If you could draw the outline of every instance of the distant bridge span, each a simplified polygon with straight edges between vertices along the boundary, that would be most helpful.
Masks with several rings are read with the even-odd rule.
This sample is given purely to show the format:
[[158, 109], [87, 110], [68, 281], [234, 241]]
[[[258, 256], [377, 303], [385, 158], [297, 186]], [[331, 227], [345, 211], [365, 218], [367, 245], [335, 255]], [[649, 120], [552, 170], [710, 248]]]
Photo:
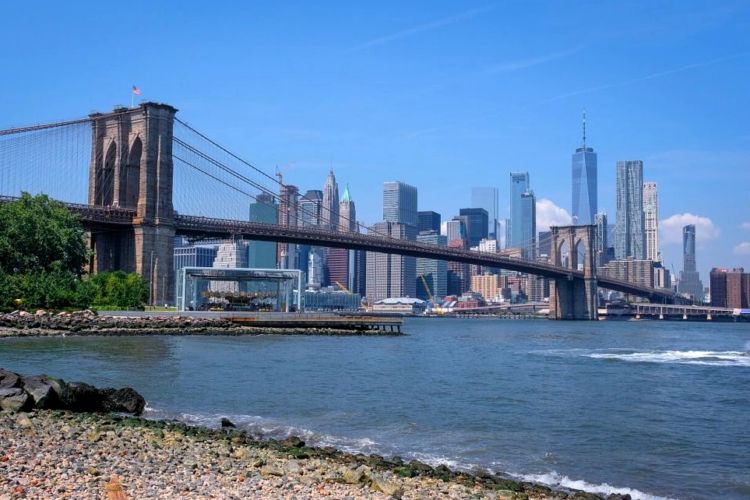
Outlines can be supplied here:
[[[564, 268], [546, 263], [529, 261], [495, 254], [431, 245], [417, 242], [349, 232], [338, 232], [309, 227], [293, 227], [235, 220], [176, 214], [174, 218], [175, 234], [195, 238], [228, 238], [241, 237], [254, 240], [280, 242], [378, 252], [465, 263], [531, 274], [552, 279], [583, 279], [583, 272]], [[136, 213], [133, 209], [66, 203], [69, 209], [80, 216], [87, 230], [99, 231], [132, 226]], [[607, 277], [597, 277], [598, 286], [615, 291], [645, 297], [655, 303], [672, 303], [676, 295], [670, 290], [654, 289]], [[0, 198], [0, 202], [7, 202], [18, 198], [5, 196]]]
[[[553, 227], [552, 264], [468, 250], [436, 246], [418, 242], [355, 232], [331, 231], [313, 227], [298, 227], [291, 217], [279, 217], [278, 224], [250, 222], [180, 214], [173, 209], [174, 161], [197, 176], [194, 185], [210, 180], [227, 192], [236, 192], [252, 198], [251, 190], [271, 194], [267, 188], [204, 151], [203, 147], [213, 147], [267, 179], [277, 182], [272, 176], [248, 163], [175, 117], [177, 110], [166, 104], [147, 102], [135, 108], [119, 107], [109, 113], [94, 113], [85, 119], [0, 130], [0, 135], [7, 144], [0, 152], [0, 161], [17, 166], [13, 174], [23, 175], [31, 171], [25, 166], [40, 162], [53, 169], [58, 157], [77, 159], [77, 144], [64, 133], [72, 127], [91, 127], [90, 151], [82, 153], [80, 160], [89, 155], [87, 204], [66, 203], [69, 209], [80, 216], [86, 230], [91, 232], [91, 273], [116, 269], [136, 272], [149, 282], [153, 303], [167, 303], [173, 299], [173, 288], [162, 284], [174, 282], [174, 235], [183, 235], [193, 238], [236, 238], [350, 249], [458, 262], [542, 276], [550, 279], [550, 317], [557, 319], [596, 319], [597, 286], [646, 298], [658, 304], [682, 300], [671, 291], [640, 286], [626, 281], [597, 276], [593, 248], [595, 237], [592, 226]], [[297, 191], [279, 181], [280, 195], [288, 196], [287, 214], [297, 210]], [[566, 242], [570, 248], [584, 247], [583, 262], [577, 262], [576, 251], [565, 264], [558, 253]], [[197, 147], [173, 135], [175, 121], [190, 131]], [[40, 192], [45, 170], [32, 177], [29, 192]], [[203, 192], [197, 199], [209, 205], [213, 200]], [[48, 141], [61, 141], [58, 150], [49, 146]], [[0, 203], [15, 199], [0, 196]], [[14, 195], [23, 190], [14, 190], [3, 194]], [[49, 136], [41, 132], [50, 129]]]

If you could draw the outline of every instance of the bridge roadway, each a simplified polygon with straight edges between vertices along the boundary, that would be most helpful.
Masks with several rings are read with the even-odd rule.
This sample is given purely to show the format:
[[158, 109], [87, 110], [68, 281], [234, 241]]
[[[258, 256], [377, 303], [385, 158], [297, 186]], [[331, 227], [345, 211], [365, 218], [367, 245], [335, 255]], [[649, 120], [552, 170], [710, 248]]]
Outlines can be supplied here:
[[[221, 238], [244, 237], [255, 240], [291, 243], [389, 253], [440, 260], [453, 261], [526, 273], [554, 279], [583, 279], [583, 272], [549, 264], [493, 254], [431, 245], [417, 242], [349, 232], [336, 232], [308, 227], [290, 227], [273, 224], [175, 214], [174, 220], [176, 234], [196, 238]], [[119, 227], [133, 225], [135, 210], [70, 203], [65, 203], [71, 211], [79, 215], [87, 229], [105, 230], [109, 227]], [[598, 286], [623, 293], [644, 297], [656, 303], [669, 303], [675, 300], [675, 295], [671, 290], [650, 288], [608, 277], [597, 277]], [[0, 203], [11, 201], [18, 198], [2, 196]]]

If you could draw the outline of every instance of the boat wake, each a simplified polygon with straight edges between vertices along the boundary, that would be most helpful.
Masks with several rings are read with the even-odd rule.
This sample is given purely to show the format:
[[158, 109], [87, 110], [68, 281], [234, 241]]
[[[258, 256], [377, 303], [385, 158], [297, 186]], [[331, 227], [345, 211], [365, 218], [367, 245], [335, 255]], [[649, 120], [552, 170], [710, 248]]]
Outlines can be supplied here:
[[565, 475], [564, 476], [554, 471], [544, 474], [536, 474], [514, 475], [520, 480], [540, 483], [553, 488], [562, 488], [579, 490], [602, 495], [609, 495], [613, 494], [628, 495], [634, 500], [671, 500], [667, 497], [657, 496], [642, 492], [636, 489], [624, 487], [614, 487], [606, 483], [598, 484], [594, 484], [581, 480], [574, 480]]
[[650, 351], [640, 352], [636, 351], [608, 352], [597, 352], [582, 354], [590, 358], [630, 362], [653, 363], [668, 363], [715, 366], [729, 366], [750, 367], [750, 356], [747, 352], [735, 351], [686, 351], [669, 350], [665, 351]]

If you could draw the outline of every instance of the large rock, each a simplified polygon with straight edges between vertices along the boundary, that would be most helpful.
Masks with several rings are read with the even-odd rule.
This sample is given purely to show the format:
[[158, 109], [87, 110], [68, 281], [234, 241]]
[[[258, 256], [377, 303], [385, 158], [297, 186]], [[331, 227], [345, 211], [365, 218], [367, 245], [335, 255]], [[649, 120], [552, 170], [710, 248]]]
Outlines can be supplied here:
[[103, 411], [103, 402], [104, 396], [100, 390], [93, 386], [82, 382], [72, 382], [67, 385], [67, 391], [65, 396], [62, 400], [64, 408], [74, 411], [83, 412], [98, 412]]
[[38, 376], [22, 377], [22, 387], [29, 395], [33, 399], [35, 408], [40, 409], [52, 409], [58, 407], [59, 398], [52, 385], [46, 376]]
[[21, 378], [16, 374], [12, 372], [0, 368], [0, 388], [9, 388], [20, 387]]
[[0, 388], [0, 409], [6, 411], [12, 411], [16, 412], [26, 410], [30, 405], [30, 399], [27, 393], [21, 388], [15, 387], [13, 388]]
[[104, 394], [103, 403], [103, 411], [110, 412], [124, 412], [139, 415], [142, 413], [145, 407], [145, 399], [132, 388], [127, 387], [119, 389], [103, 389], [100, 391]]
[[38, 376], [21, 376], [12, 372], [0, 369], [0, 410], [17, 411], [29, 409], [61, 409], [79, 412], [120, 412], [140, 415], [145, 407], [145, 399], [132, 388], [116, 389], [112, 388], [100, 389], [85, 383], [80, 382], [66, 383], [65, 381], [44, 375]]

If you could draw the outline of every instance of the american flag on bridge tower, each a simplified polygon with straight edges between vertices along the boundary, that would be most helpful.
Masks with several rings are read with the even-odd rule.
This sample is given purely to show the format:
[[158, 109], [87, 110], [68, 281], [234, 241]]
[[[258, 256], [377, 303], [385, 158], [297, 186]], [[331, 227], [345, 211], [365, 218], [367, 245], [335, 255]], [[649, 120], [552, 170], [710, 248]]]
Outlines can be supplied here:
[[132, 94], [135, 95], [140, 95], [141, 93], [141, 92], [140, 88], [134, 85], [132, 87]]

